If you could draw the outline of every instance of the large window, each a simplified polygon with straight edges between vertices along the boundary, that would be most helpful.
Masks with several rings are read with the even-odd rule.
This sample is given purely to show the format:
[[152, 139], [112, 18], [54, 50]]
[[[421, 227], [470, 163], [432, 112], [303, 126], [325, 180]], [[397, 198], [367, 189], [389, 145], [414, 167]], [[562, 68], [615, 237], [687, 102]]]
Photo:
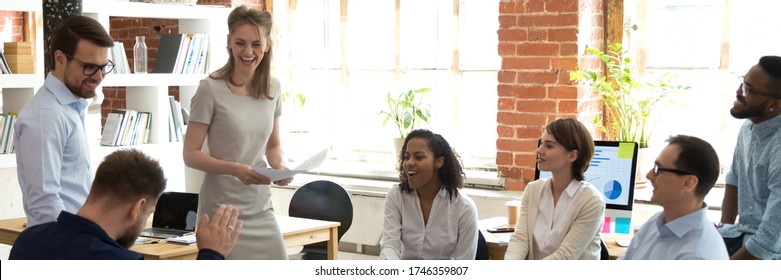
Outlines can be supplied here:
[[[730, 165], [739, 127], [745, 121], [734, 119], [729, 113], [738, 86], [736, 77], [745, 74], [763, 55], [781, 55], [781, 37], [775, 35], [778, 29], [777, 12], [781, 10], [781, 2], [756, 0], [655, 0], [646, 2], [647, 6], [638, 10], [646, 13], [645, 49], [646, 61], [641, 61], [645, 66], [646, 74], [651, 76], [674, 72], [679, 78], [678, 82], [691, 86], [691, 91], [672, 98], [672, 103], [664, 109], [657, 112], [659, 118], [651, 142], [653, 156], [663, 147], [668, 136], [678, 134], [694, 135], [705, 139], [713, 145], [719, 153], [723, 172], [727, 171]], [[630, 34], [634, 39], [636, 34]]]
[[498, 0], [444, 0], [432, 1], [398, 0], [348, 1], [330, 0], [278, 0], [273, 3], [277, 30], [274, 67], [275, 74], [283, 82], [283, 90], [294, 96], [299, 92], [307, 99], [303, 107], [286, 101], [282, 121], [286, 139], [285, 148], [288, 154], [309, 154], [324, 147], [331, 147], [330, 159], [343, 173], [362, 172], [368, 169], [394, 171], [393, 138], [398, 135], [392, 123], [382, 128], [384, 118], [378, 113], [386, 107], [385, 100], [387, 93], [396, 94], [404, 90], [425, 87], [434, 89], [424, 98], [430, 104], [432, 116], [429, 128], [446, 137], [460, 154], [468, 168], [495, 171], [497, 98], [496, 89], [500, 59], [497, 52]]

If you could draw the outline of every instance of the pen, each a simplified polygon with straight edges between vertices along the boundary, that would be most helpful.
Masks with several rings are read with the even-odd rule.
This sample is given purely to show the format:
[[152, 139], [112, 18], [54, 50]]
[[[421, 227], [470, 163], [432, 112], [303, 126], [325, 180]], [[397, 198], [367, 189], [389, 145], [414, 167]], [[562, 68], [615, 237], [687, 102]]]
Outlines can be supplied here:
[[165, 242], [165, 240], [150, 240], [152, 241], [147, 241], [140, 243], [143, 244], [157, 244]]

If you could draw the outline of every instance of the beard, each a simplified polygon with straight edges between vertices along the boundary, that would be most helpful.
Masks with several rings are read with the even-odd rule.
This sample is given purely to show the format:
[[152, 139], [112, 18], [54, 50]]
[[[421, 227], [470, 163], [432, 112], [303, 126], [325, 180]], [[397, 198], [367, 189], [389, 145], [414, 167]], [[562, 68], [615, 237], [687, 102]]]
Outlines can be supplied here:
[[144, 223], [140, 222], [133, 226], [129, 228], [123, 233], [119, 235], [116, 241], [122, 246], [127, 249], [128, 249], [134, 244], [144, 227], [146, 220], [142, 222]]
[[746, 119], [759, 117], [763, 116], [766, 108], [766, 102], [758, 105], [751, 106], [746, 103], [744, 98], [741, 97], [737, 100], [744, 106], [740, 107], [734, 107], [730, 109], [730, 113], [734, 118], [739, 119]]
[[135, 242], [139, 235], [137, 234], [132, 233], [128, 232], [125, 232], [124, 234], [118, 237], [117, 242], [118, 243], [123, 247], [127, 249], [129, 249]]
[[[85, 88], [82, 88], [82, 83], [80, 82], [70, 82], [67, 71], [64, 75], [65, 85], [73, 94], [82, 98], [87, 99], [92, 98], [96, 96], [96, 91]], [[91, 79], [89, 76], [87, 79]]]

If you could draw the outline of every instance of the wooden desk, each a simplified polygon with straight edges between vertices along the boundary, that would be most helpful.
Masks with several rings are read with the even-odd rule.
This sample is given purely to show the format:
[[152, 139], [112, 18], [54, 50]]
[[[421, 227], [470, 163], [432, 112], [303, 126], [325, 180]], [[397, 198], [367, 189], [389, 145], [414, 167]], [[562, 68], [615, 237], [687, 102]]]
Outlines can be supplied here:
[[[494, 217], [479, 221], [480, 229], [486, 240], [488, 246], [489, 258], [493, 260], [503, 260], [506, 252], [509, 239], [512, 233], [491, 233], [487, 232], [487, 229], [497, 227], [506, 227], [507, 217]], [[626, 252], [627, 248], [618, 246], [615, 241], [623, 239], [631, 239], [632, 235], [620, 234], [607, 234], [603, 233], [601, 236], [607, 247], [611, 259], [615, 260]]]
[[[336, 222], [281, 216], [276, 216], [278, 222], [281, 230], [286, 247], [295, 247], [324, 241], [328, 241], [328, 259], [332, 260], [338, 258], [338, 227], [340, 223]], [[186, 245], [163, 242], [155, 244], [135, 244], [130, 249], [143, 255], [145, 259], [157, 260], [168, 259], [195, 259], [197, 255], [198, 249], [196, 245]], [[13, 244], [20, 233], [25, 229], [24, 224], [27, 218], [15, 218], [17, 219], [0, 220], [0, 243], [9, 244]]]

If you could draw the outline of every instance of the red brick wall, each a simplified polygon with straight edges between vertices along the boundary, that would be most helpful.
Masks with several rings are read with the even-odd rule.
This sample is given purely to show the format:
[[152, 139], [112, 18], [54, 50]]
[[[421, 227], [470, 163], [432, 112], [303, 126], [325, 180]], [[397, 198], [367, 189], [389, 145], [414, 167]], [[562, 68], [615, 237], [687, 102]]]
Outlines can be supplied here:
[[585, 45], [600, 46], [604, 37], [603, 4], [602, 0], [502, 0], [500, 4], [498, 52], [502, 58], [502, 65], [498, 77], [497, 152], [497, 164], [500, 177], [505, 179], [507, 190], [523, 190], [528, 182], [533, 181], [537, 142], [546, 124], [558, 118], [577, 118], [593, 131], [593, 121], [595, 114], [601, 114], [601, 104], [587, 89], [579, 87], [569, 80], [569, 73], [580, 65], [585, 67], [593, 62], [583, 60], [580, 56]]
[[12, 11], [0, 11], [0, 33], [5, 34], [6, 30], [10, 30], [11, 37], [9, 41], [8, 38], [2, 38], [3, 42], [13, 42], [25, 41], [23, 37], [23, 19], [22, 12]]

